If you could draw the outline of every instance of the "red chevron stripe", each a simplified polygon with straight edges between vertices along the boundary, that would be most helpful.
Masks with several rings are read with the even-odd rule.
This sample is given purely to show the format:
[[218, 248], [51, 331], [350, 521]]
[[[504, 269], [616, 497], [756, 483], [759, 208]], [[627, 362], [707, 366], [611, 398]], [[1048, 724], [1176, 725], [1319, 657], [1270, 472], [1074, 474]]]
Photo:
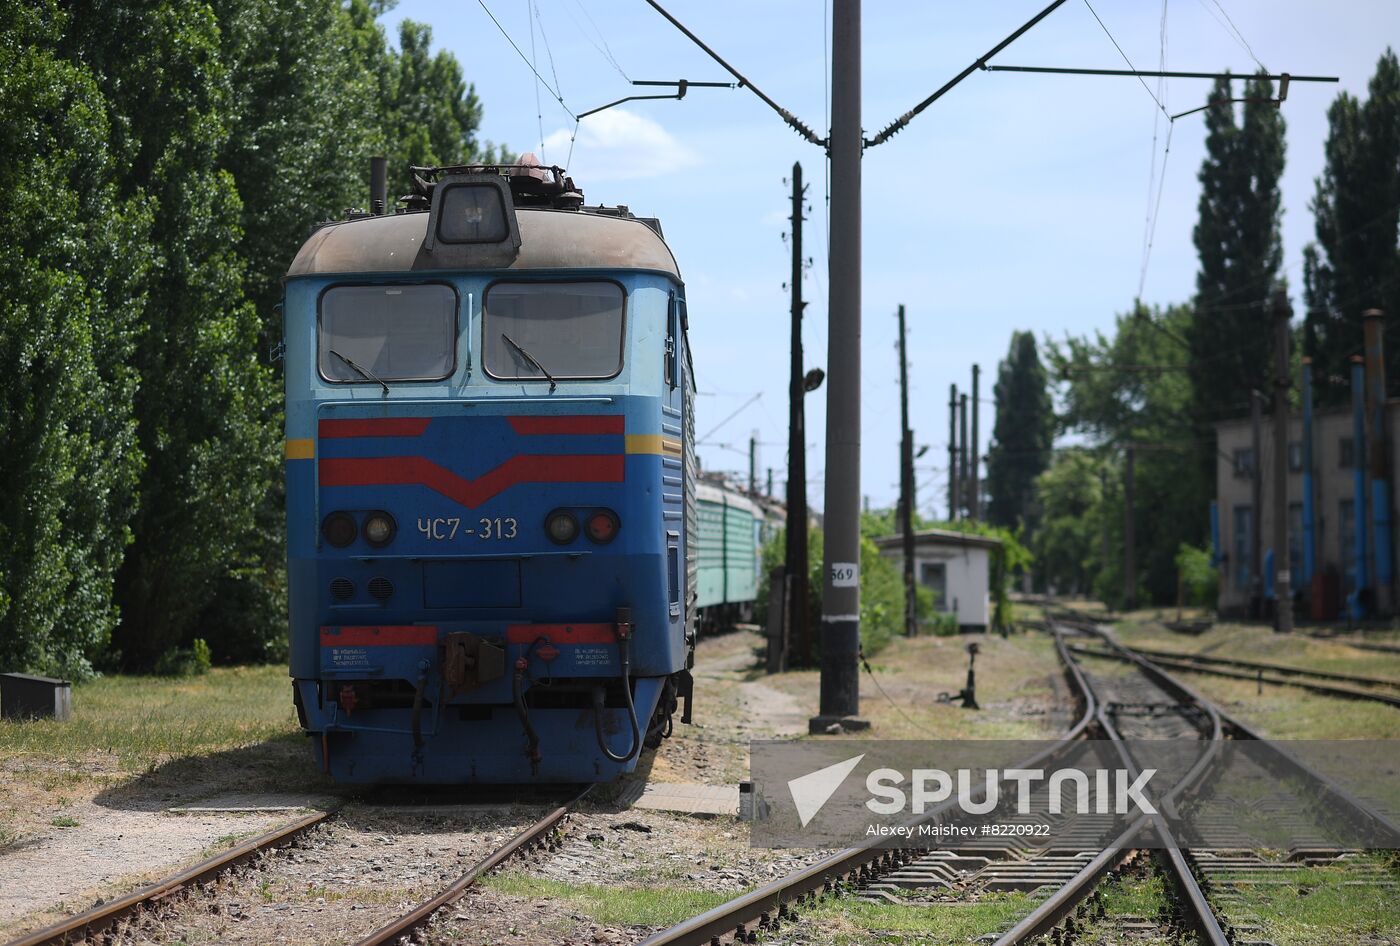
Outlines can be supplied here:
[[623, 434], [625, 429], [625, 418], [620, 415], [577, 415], [573, 416], [514, 416], [507, 418], [517, 434], [532, 435], [567, 434], [593, 435], [606, 434]]
[[579, 455], [549, 456], [517, 455], [475, 480], [467, 480], [448, 469], [423, 457], [327, 458], [320, 461], [319, 476], [321, 486], [363, 486], [422, 485], [468, 508], [476, 508], [512, 486], [524, 483], [586, 483], [619, 482], [624, 481], [625, 459], [623, 455]]
[[318, 426], [319, 436], [324, 439], [362, 437], [416, 437], [421, 435], [429, 424], [430, 418], [424, 417], [402, 418], [328, 419], [320, 420]]

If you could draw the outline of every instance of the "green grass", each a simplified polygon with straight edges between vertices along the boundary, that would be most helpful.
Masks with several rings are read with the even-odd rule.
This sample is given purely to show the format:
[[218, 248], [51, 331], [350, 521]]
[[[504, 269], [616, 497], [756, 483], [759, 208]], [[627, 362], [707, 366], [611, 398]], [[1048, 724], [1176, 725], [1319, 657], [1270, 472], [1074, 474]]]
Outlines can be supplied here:
[[[27, 763], [81, 762], [94, 755], [107, 756], [123, 772], [139, 772], [172, 757], [203, 754], [253, 744], [298, 731], [285, 666], [218, 668], [203, 676], [177, 679], [156, 677], [109, 676], [74, 687], [72, 719], [63, 723], [46, 720], [0, 722], [0, 757]], [[82, 773], [70, 770], [55, 778], [82, 779]]]
[[1102, 887], [1102, 902], [1106, 916], [1129, 916], [1150, 918], [1158, 913], [1166, 897], [1165, 879], [1159, 873], [1151, 872], [1144, 875], [1132, 873], [1116, 875]]
[[[1172, 674], [1260, 730], [1263, 735], [1279, 739], [1390, 739], [1400, 737], [1400, 711], [1379, 703], [1326, 696], [1294, 687], [1265, 684], [1260, 688], [1257, 682], [1173, 669]], [[1357, 650], [1341, 642], [1319, 640], [1299, 635], [1277, 635], [1265, 626], [1218, 624], [1199, 636], [1174, 634], [1148, 616], [1136, 616], [1115, 626], [1119, 638], [1127, 645], [1275, 663], [1299, 667], [1360, 674], [1400, 680], [1400, 655]]]
[[732, 898], [734, 894], [664, 887], [636, 888], [606, 887], [590, 884], [573, 885], [524, 874], [507, 872], [487, 875], [481, 882], [488, 887], [510, 895], [568, 903], [570, 909], [586, 914], [601, 924], [656, 927], [668, 927], [721, 904]]
[[964, 946], [979, 937], [1004, 931], [1033, 909], [1034, 903], [1022, 893], [986, 894], [977, 901], [968, 903], [915, 905], [870, 903], [846, 899], [827, 899], [802, 917], [802, 932], [812, 934], [811, 942], [832, 946], [863, 946], [875, 943], [905, 943], [920, 946]]
[[1369, 884], [1352, 886], [1346, 882], [1357, 879], [1350, 869], [1343, 866], [1301, 868], [1288, 874], [1289, 884], [1238, 887], [1249, 908], [1258, 914], [1268, 938], [1282, 946], [1333, 946], [1341, 943], [1394, 942], [1400, 938], [1400, 902], [1395, 889]]

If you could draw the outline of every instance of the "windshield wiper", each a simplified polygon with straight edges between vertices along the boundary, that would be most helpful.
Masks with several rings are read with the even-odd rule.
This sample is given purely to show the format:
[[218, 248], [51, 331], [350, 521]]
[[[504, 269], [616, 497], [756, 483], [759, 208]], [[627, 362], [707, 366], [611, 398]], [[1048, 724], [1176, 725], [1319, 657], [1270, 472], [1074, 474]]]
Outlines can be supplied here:
[[542, 364], [537, 360], [523, 347], [516, 342], [507, 334], [502, 332], [501, 337], [509, 344], [531, 365], [538, 370], [549, 380], [550, 386], [549, 390], [552, 394], [557, 386], [554, 378]]
[[334, 355], [338, 358], [367, 381], [377, 382], [382, 388], [384, 397], [388, 395], [390, 390], [386, 382], [375, 375], [366, 368], [360, 365], [343, 354], [334, 349], [328, 349], [330, 354]]

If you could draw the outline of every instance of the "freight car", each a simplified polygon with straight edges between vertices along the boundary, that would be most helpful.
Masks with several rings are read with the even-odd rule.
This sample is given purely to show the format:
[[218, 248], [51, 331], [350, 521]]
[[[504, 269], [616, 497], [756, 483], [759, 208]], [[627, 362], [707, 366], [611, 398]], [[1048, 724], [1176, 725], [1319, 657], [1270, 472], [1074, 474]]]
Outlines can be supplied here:
[[696, 614], [694, 398], [684, 286], [658, 222], [635, 217], [624, 207], [590, 207], [562, 170], [521, 165], [414, 169], [414, 192], [388, 213], [382, 185], [372, 189], [371, 211], [317, 228], [299, 251], [285, 278], [284, 331], [291, 669], [295, 706], [319, 763], [334, 779], [354, 783], [603, 782], [633, 768], [641, 749], [665, 736], [682, 701], [687, 722]]

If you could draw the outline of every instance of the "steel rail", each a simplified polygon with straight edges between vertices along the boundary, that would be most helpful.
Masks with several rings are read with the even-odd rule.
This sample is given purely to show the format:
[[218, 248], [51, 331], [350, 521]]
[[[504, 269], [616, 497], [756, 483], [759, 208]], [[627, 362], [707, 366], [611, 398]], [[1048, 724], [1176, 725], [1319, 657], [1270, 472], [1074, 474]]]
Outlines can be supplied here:
[[1162, 650], [1157, 648], [1132, 647], [1133, 651], [1150, 659], [1163, 658], [1213, 664], [1231, 667], [1266, 670], [1287, 675], [1308, 676], [1323, 679], [1354, 683], [1377, 687], [1400, 688], [1400, 680], [1368, 676], [1343, 672], [1303, 668], [1270, 662], [1221, 657], [1208, 654]]
[[[1188, 908], [1187, 919], [1195, 929], [1202, 942], [1215, 946], [1230, 946], [1232, 940], [1227, 936], [1192, 872], [1180, 847], [1160, 813], [1149, 816], [1152, 826], [1163, 846], [1172, 877], [1184, 906]], [[1163, 804], [1172, 804], [1179, 795], [1194, 786], [1219, 754], [1224, 736], [1221, 718], [1212, 704], [1193, 698], [1189, 701], [1207, 713], [1210, 720], [1209, 747], [1188, 773], [1163, 798]], [[1101, 729], [1110, 737], [1131, 777], [1138, 778], [1140, 770], [1104, 707], [1101, 703], [1099, 719]]]
[[[872, 864], [876, 871], [906, 862], [911, 852], [878, 848], [878, 840], [840, 851], [816, 863], [742, 895], [666, 930], [660, 931], [643, 941], [639, 946], [703, 946], [730, 934], [738, 934], [741, 941], [751, 929], [769, 928], [792, 915], [792, 905], [811, 894], [830, 891], [843, 880], [868, 874]], [[1077, 697], [1084, 703], [1081, 717], [1056, 743], [1021, 763], [1019, 767], [1030, 768], [1063, 751], [1086, 734], [1094, 719], [1097, 708], [1096, 700], [1084, 677], [1062, 646], [1057, 651]], [[932, 821], [955, 804], [951, 799], [912, 823], [916, 824]]]
[[557, 825], [588, 792], [586, 788], [576, 797], [548, 813], [537, 821], [517, 833], [509, 840], [472, 866], [469, 870], [436, 896], [356, 942], [355, 946], [388, 946], [411, 934], [426, 923], [437, 911], [459, 899], [479, 878], [534, 844]]
[[[1184, 904], [1189, 910], [1188, 917], [1203, 942], [1215, 946], [1228, 946], [1229, 942], [1163, 818], [1160, 814], [1141, 816], [1070, 879], [1034, 910], [996, 940], [995, 946], [1013, 946], [1048, 933], [1066, 919], [1097, 887], [1105, 875], [1119, 866], [1134, 850], [1133, 844], [1149, 826], [1156, 834], [1165, 851], [1170, 872]], [[1193, 699], [1194, 694], [1172, 687], [1174, 697], [1194, 703], [1207, 714], [1210, 724], [1208, 748], [1185, 775], [1161, 799], [1168, 805], [1197, 783], [1218, 754], [1223, 733], [1221, 718], [1210, 704]], [[1135, 778], [1139, 771], [1110, 718], [1105, 703], [1095, 698], [1098, 708], [1094, 717], [1099, 729], [1109, 737], [1125, 766]], [[1050, 622], [1059, 649], [1070, 659], [1062, 637], [1051, 617]], [[1084, 684], [1092, 693], [1092, 684]]]
[[[1400, 708], [1400, 696], [1278, 676], [1264, 676], [1262, 668], [1253, 672], [1224, 665], [1218, 666], [1193, 660], [1188, 657], [1169, 656], [1161, 652], [1133, 651], [1149, 656], [1152, 661], [1162, 667], [1235, 679], [1260, 682], [1278, 686], [1288, 686], [1328, 696], [1346, 699], [1373, 701]], [[1086, 653], [1108, 659], [1127, 660], [1123, 655], [1087, 649], [1081, 650]], [[1294, 670], [1295, 673], [1305, 674], [1309, 671]]]
[[[1321, 792], [1331, 811], [1359, 826], [1388, 838], [1386, 847], [1400, 850], [1400, 825], [1348, 791], [1334, 780], [1318, 772], [1277, 741], [1268, 739], [1248, 725], [1222, 708], [1216, 707], [1215, 712], [1235, 738], [1255, 741], [1266, 747], [1280, 769], [1288, 773], [1305, 777]], [[1123, 644], [1109, 631], [1091, 625], [1091, 632], [1136, 663], [1156, 679], [1202, 702], [1207, 702], [1186, 684]]]
[[323, 822], [333, 814], [333, 811], [320, 811], [304, 816], [289, 824], [242, 843], [174, 875], [80, 914], [11, 941], [5, 946], [47, 946], [85, 940], [105, 931], [125, 917], [137, 912], [152, 902], [175, 894], [189, 887], [205, 883], [231, 868], [247, 862], [262, 852], [291, 840]]

